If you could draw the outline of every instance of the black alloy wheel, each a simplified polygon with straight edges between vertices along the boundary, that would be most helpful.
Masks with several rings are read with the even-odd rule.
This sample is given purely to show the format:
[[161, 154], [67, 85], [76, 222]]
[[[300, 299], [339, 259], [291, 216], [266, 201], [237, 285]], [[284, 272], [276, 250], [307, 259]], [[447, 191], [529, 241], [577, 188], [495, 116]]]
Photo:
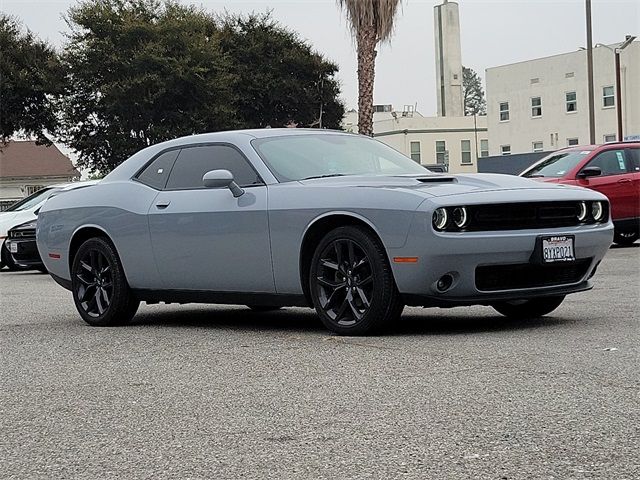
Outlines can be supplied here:
[[374, 333], [383, 329], [398, 318], [404, 306], [398, 293], [384, 249], [379, 240], [371, 233], [363, 228], [352, 226], [344, 226], [331, 231], [319, 244], [312, 260], [310, 276], [310, 287], [312, 300], [318, 314], [326, 327], [336, 333], [351, 335]]
[[550, 313], [560, 306], [566, 296], [551, 296], [502, 302], [491, 305], [495, 310], [506, 317], [517, 319], [528, 319], [541, 317]]
[[112, 244], [104, 238], [97, 237], [88, 240], [80, 246], [74, 258], [72, 268], [72, 289], [74, 301], [77, 309], [84, 320], [91, 325], [98, 326], [108, 326], [126, 324], [132, 319], [139, 305], [139, 301], [134, 297], [127, 283], [120, 261]]
[[633, 244], [640, 236], [640, 231], [616, 231], [614, 234], [614, 243], [623, 246], [629, 246]]

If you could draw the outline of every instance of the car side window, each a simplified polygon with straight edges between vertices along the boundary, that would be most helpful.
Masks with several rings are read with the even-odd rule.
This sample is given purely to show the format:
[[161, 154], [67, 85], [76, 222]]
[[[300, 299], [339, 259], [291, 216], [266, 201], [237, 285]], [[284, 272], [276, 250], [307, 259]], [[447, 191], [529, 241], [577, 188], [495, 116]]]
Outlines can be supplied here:
[[204, 188], [202, 178], [207, 171], [222, 169], [230, 171], [233, 175], [235, 182], [244, 187], [264, 183], [252, 167], [242, 155], [232, 147], [223, 145], [211, 145], [190, 147], [182, 149], [171, 172], [166, 189], [197, 189]]
[[625, 154], [625, 150], [607, 150], [597, 155], [593, 160], [589, 162], [588, 167], [600, 167], [603, 176], [615, 175], [628, 173], [629, 160]]
[[164, 189], [172, 167], [180, 151], [177, 149], [162, 153], [145, 168], [137, 177], [138, 181], [153, 188], [160, 189]]

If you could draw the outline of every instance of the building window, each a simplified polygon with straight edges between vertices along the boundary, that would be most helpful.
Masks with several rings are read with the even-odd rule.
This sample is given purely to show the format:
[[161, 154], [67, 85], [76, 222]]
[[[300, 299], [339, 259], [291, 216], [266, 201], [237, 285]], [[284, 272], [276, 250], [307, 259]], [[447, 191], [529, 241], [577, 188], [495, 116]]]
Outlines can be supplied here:
[[617, 140], [617, 135], [615, 134], [605, 134], [604, 137], [604, 143], [616, 142]]
[[567, 145], [570, 146], [574, 146], [579, 144], [579, 139], [577, 138], [568, 138], [567, 141]]
[[531, 100], [531, 112], [532, 117], [538, 117], [542, 116], [542, 112], [541, 97], [532, 97]]
[[532, 142], [533, 152], [542, 152], [544, 147], [543, 146], [543, 142], [541, 141]]
[[614, 95], [615, 91], [613, 86], [606, 86], [604, 87], [603, 88], [603, 107], [607, 108], [608, 107], [613, 107], [615, 104], [615, 99]]
[[461, 163], [464, 164], [471, 164], [472, 162], [471, 149], [471, 141], [469, 140], [461, 140]]
[[388, 104], [384, 105], [383, 104], [373, 105], [374, 111], [374, 113], [386, 113], [394, 111], [392, 105]]
[[577, 110], [577, 100], [576, 93], [575, 91], [573, 92], [567, 92], [566, 95], [566, 112], [569, 113], [576, 112]]
[[421, 160], [420, 143], [419, 141], [413, 141], [411, 142], [410, 143], [410, 151], [411, 159], [419, 163], [420, 163]]
[[444, 141], [437, 141], [435, 142], [436, 152], [436, 163], [441, 164], [447, 163], [445, 162], [446, 154], [446, 142]]
[[44, 188], [44, 186], [42, 185], [25, 185], [24, 189], [25, 195], [25, 196], [29, 196]]
[[488, 157], [489, 155], [489, 148], [488, 139], [481, 139], [480, 144], [480, 156], [483, 157]]
[[503, 145], [500, 147], [501, 151], [501, 155], [510, 155], [511, 153], [511, 149], [510, 145]]
[[499, 109], [500, 121], [508, 121], [510, 117], [509, 112], [509, 103], [507, 102], [501, 102], [499, 105]]

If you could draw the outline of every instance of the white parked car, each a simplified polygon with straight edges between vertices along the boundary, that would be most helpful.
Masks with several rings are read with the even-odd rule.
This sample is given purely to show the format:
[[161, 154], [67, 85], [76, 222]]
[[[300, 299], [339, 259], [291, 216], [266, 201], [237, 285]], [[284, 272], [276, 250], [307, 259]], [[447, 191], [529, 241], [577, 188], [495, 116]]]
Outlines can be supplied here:
[[37, 218], [37, 213], [48, 198], [61, 192], [70, 190], [95, 184], [98, 181], [92, 180], [93, 181], [78, 182], [59, 184], [46, 187], [40, 190], [20, 201], [14, 204], [4, 211], [0, 212], [0, 268], [7, 267], [11, 270], [19, 269], [20, 267], [13, 260], [6, 247], [6, 239], [9, 230], [14, 227]]

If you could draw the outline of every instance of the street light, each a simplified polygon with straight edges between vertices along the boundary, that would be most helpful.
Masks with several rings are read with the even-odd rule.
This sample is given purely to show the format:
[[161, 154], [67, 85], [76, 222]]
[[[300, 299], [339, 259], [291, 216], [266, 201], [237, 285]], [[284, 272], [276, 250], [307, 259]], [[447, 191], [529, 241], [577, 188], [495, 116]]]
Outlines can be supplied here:
[[616, 91], [616, 101], [617, 123], [617, 131], [618, 141], [623, 141], [622, 114], [621, 84], [620, 67], [620, 52], [635, 40], [636, 36], [626, 35], [625, 40], [616, 47], [612, 49], [611, 47], [600, 43], [596, 44], [596, 47], [601, 46], [606, 48], [614, 52], [615, 60]]

